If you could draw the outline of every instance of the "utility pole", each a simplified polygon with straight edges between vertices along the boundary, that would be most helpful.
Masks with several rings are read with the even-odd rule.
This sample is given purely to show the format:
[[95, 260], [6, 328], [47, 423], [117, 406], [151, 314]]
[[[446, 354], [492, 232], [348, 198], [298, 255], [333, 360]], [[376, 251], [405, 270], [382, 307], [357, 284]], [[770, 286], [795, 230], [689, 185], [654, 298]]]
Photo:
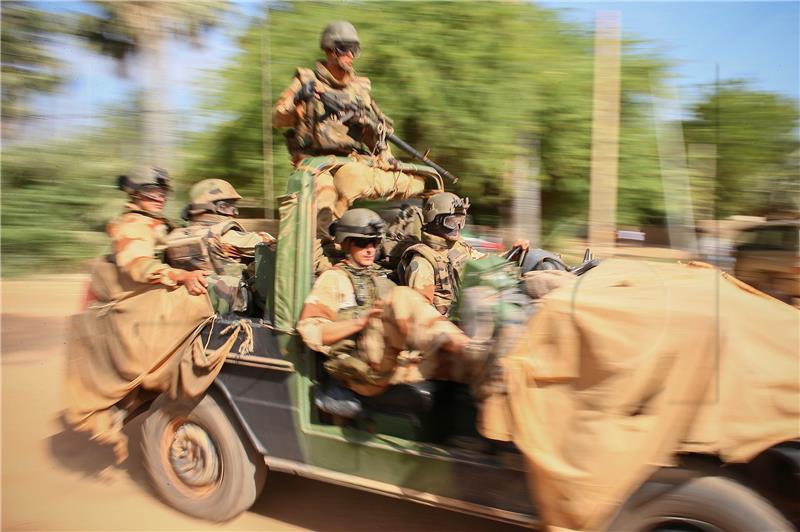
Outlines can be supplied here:
[[512, 205], [512, 232], [509, 236], [511, 240], [515, 238], [527, 238], [536, 247], [541, 246], [541, 206], [539, 173], [540, 175], [540, 144], [538, 136], [522, 137], [520, 144], [520, 154], [515, 157], [513, 164], [511, 177], [513, 194]]
[[589, 245], [594, 248], [613, 250], [616, 238], [616, 224], [620, 104], [621, 26], [619, 11], [597, 12], [595, 23], [595, 42], [593, 116], [589, 227]]

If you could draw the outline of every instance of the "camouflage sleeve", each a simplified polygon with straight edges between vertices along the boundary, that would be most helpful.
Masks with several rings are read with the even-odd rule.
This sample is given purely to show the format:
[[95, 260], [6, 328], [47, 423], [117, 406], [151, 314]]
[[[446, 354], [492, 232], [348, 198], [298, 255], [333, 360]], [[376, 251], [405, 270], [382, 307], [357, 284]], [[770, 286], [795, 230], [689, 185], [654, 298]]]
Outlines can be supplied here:
[[419, 255], [415, 255], [411, 260], [406, 270], [406, 276], [407, 286], [413, 289], [424, 297], [429, 303], [433, 304], [435, 289], [435, 273], [433, 267], [428, 260]]
[[160, 221], [140, 215], [131, 214], [124, 216], [121, 220], [110, 223], [108, 227], [108, 232], [112, 239], [112, 244], [117, 267], [137, 282], [152, 284], [162, 284], [172, 287], [177, 285], [176, 278], [179, 271], [170, 267], [155, 257], [156, 231], [161, 224]]
[[349, 279], [338, 270], [327, 270], [319, 276], [305, 302], [296, 329], [306, 345], [312, 350], [327, 354], [331, 348], [322, 344], [322, 325], [335, 321], [337, 313], [343, 299], [343, 289], [347, 288], [342, 281], [349, 285]]
[[245, 232], [232, 229], [223, 234], [220, 239], [224, 245], [229, 246], [228, 252], [232, 255], [248, 257], [253, 257], [255, 253], [255, 246], [261, 242], [269, 244], [275, 242], [275, 238], [264, 232]]
[[301, 87], [301, 82], [296, 76], [287, 88], [283, 92], [278, 99], [273, 109], [273, 127], [279, 128], [292, 127], [296, 124], [298, 117], [294, 101], [294, 97]]

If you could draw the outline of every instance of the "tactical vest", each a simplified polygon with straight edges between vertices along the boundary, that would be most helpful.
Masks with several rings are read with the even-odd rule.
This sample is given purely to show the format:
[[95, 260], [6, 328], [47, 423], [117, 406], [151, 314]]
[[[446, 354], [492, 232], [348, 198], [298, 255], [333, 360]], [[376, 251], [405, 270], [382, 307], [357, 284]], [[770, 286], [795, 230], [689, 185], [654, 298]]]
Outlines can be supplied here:
[[461, 266], [469, 259], [469, 255], [459, 252], [458, 248], [451, 248], [446, 251], [436, 251], [424, 242], [408, 247], [402, 256], [399, 271], [401, 283], [407, 283], [406, 276], [407, 269], [414, 255], [420, 255], [430, 263], [433, 268], [435, 285], [433, 303], [434, 307], [444, 316], [448, 316], [458, 292], [459, 282], [459, 273]]
[[417, 206], [404, 205], [392, 216], [387, 219], [386, 233], [380, 244], [380, 250], [381, 264], [390, 271], [390, 279], [396, 280], [397, 269], [403, 255], [408, 248], [420, 242], [423, 223], [423, 217], [421, 209]]
[[168, 264], [174, 267], [191, 271], [202, 269], [212, 271], [221, 275], [241, 275], [244, 268], [240, 261], [232, 258], [226, 253], [222, 235], [231, 230], [246, 231], [236, 220], [224, 220], [214, 224], [207, 224], [197, 223], [172, 231], [169, 236], [167, 242], [166, 256]]
[[[376, 300], [387, 297], [389, 292], [395, 285], [385, 277], [385, 271], [376, 265], [368, 268], [355, 268], [344, 262], [333, 267], [346, 273], [353, 286], [356, 305], [338, 311], [335, 320], [336, 322], [355, 318], [372, 308]], [[388, 383], [388, 375], [381, 375], [376, 372], [365, 362], [358, 357], [356, 351], [358, 340], [363, 331], [359, 332], [332, 345], [330, 352], [330, 359], [324, 363], [325, 369], [333, 376], [349, 385], [355, 384], [383, 386]]]
[[[306, 113], [293, 130], [287, 131], [287, 142], [292, 155], [299, 153], [310, 155], [348, 155], [354, 151], [361, 153], [370, 153], [377, 142], [358, 123], [344, 124], [335, 110], [327, 107], [318, 97], [306, 104]], [[364, 78], [355, 78], [346, 85], [339, 84], [323, 75], [318, 65], [317, 73], [310, 69], [298, 68], [296, 76], [302, 84], [313, 82], [324, 85], [325, 94], [339, 104], [347, 106], [355, 105], [368, 108], [372, 107], [369, 82]]]

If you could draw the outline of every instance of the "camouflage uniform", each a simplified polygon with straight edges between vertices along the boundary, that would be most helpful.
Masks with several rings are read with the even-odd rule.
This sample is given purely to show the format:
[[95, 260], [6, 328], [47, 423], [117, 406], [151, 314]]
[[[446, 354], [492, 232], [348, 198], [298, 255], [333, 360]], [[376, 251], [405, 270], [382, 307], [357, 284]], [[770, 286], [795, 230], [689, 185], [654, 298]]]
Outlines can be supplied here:
[[190, 191], [191, 202], [184, 211], [184, 217], [191, 221], [187, 227], [175, 229], [168, 237], [167, 259], [172, 265], [187, 270], [207, 270], [215, 273], [207, 277], [210, 298], [217, 313], [244, 312], [247, 308], [247, 288], [244, 281], [255, 273], [247, 268], [255, 256], [255, 246], [260, 243], [272, 244], [276, 241], [270, 234], [262, 232], [248, 232], [230, 215], [218, 214], [215, 201], [228, 201], [232, 203], [242, 198], [228, 182], [217, 179], [208, 179], [195, 184]]
[[[314, 85], [317, 92], [323, 92], [341, 105], [356, 105], [372, 114], [385, 132], [391, 131], [391, 123], [371, 97], [371, 83], [369, 79], [351, 73], [343, 80], [337, 80], [322, 62], [317, 62], [314, 70], [299, 68], [294, 79], [275, 104], [273, 112], [273, 125], [278, 128], [293, 128], [287, 132], [287, 142], [294, 165], [302, 169], [302, 160], [307, 157], [323, 155], [350, 156], [354, 161], [315, 176], [315, 193], [317, 217], [317, 238], [314, 249], [315, 272], [321, 272], [331, 266], [327, 257], [334, 255], [328, 229], [331, 223], [340, 217], [358, 198], [376, 198], [389, 196], [393, 199], [403, 199], [419, 195], [425, 188], [424, 178], [399, 171], [395, 168], [393, 155], [381, 132], [352, 123], [343, 124], [340, 114], [326, 107], [318, 93], [305, 100], [302, 113], [298, 114], [298, 98], [304, 86]], [[322, 49], [330, 47], [331, 25], [341, 25], [332, 33], [342, 30], [355, 42], [360, 44], [354, 28], [348, 23], [338, 22], [328, 26], [322, 36]]]
[[162, 260], [166, 246], [167, 235], [172, 226], [166, 218], [160, 215], [144, 211], [133, 203], [128, 203], [122, 214], [108, 223], [107, 232], [112, 240], [114, 261], [120, 272], [127, 274], [133, 281], [150, 284], [160, 284], [170, 287], [177, 286], [176, 278], [180, 270], [169, 266]]
[[[436, 376], [440, 347], [446, 342], [466, 343], [466, 338], [460, 330], [430, 307], [419, 294], [406, 287], [398, 287], [386, 278], [385, 271], [375, 264], [360, 266], [351, 256], [318, 277], [305, 303], [296, 329], [310, 349], [327, 355], [326, 370], [353, 390], [363, 395], [376, 395], [392, 384], [418, 381]], [[370, 240], [377, 246], [384, 235], [385, 223], [377, 214], [367, 209], [352, 209], [344, 214], [336, 226], [335, 241], [349, 250], [355, 249], [347, 244], [347, 239]], [[382, 317], [372, 317], [364, 328], [330, 345], [323, 344], [324, 330], [329, 323], [353, 320], [371, 311], [379, 300], [383, 303]]]
[[404, 272], [403, 276], [405, 284], [418, 292], [444, 316], [448, 316], [458, 291], [462, 271], [466, 261], [473, 259], [481, 259], [486, 255], [474, 249], [462, 239], [453, 242], [423, 231], [422, 242], [408, 248], [402, 257], [401, 262]]
[[[306, 301], [297, 330], [309, 348], [327, 355], [326, 369], [355, 392], [364, 395], [375, 395], [385, 390], [389, 385], [441, 377], [439, 347], [452, 336], [464, 336], [459, 329], [428, 305], [419, 294], [406, 287], [398, 287], [382, 277], [376, 267], [358, 268], [346, 259], [319, 277]], [[384, 301], [383, 317], [372, 319], [365, 329], [353, 337], [328, 346], [322, 344], [322, 325], [335, 321], [354, 318], [371, 308], [378, 297]]]

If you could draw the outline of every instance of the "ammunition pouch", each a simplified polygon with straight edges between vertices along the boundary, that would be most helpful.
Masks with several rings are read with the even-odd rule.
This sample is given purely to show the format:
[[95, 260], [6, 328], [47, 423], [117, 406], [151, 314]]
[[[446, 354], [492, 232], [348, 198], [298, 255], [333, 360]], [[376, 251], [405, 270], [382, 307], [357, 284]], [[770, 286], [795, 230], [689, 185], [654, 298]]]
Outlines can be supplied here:
[[170, 234], [167, 243], [167, 247], [165, 251], [166, 261], [170, 266], [190, 271], [195, 270], [201, 270], [214, 271], [205, 237], [197, 234], [188, 234], [181, 231], [177, 231]]

